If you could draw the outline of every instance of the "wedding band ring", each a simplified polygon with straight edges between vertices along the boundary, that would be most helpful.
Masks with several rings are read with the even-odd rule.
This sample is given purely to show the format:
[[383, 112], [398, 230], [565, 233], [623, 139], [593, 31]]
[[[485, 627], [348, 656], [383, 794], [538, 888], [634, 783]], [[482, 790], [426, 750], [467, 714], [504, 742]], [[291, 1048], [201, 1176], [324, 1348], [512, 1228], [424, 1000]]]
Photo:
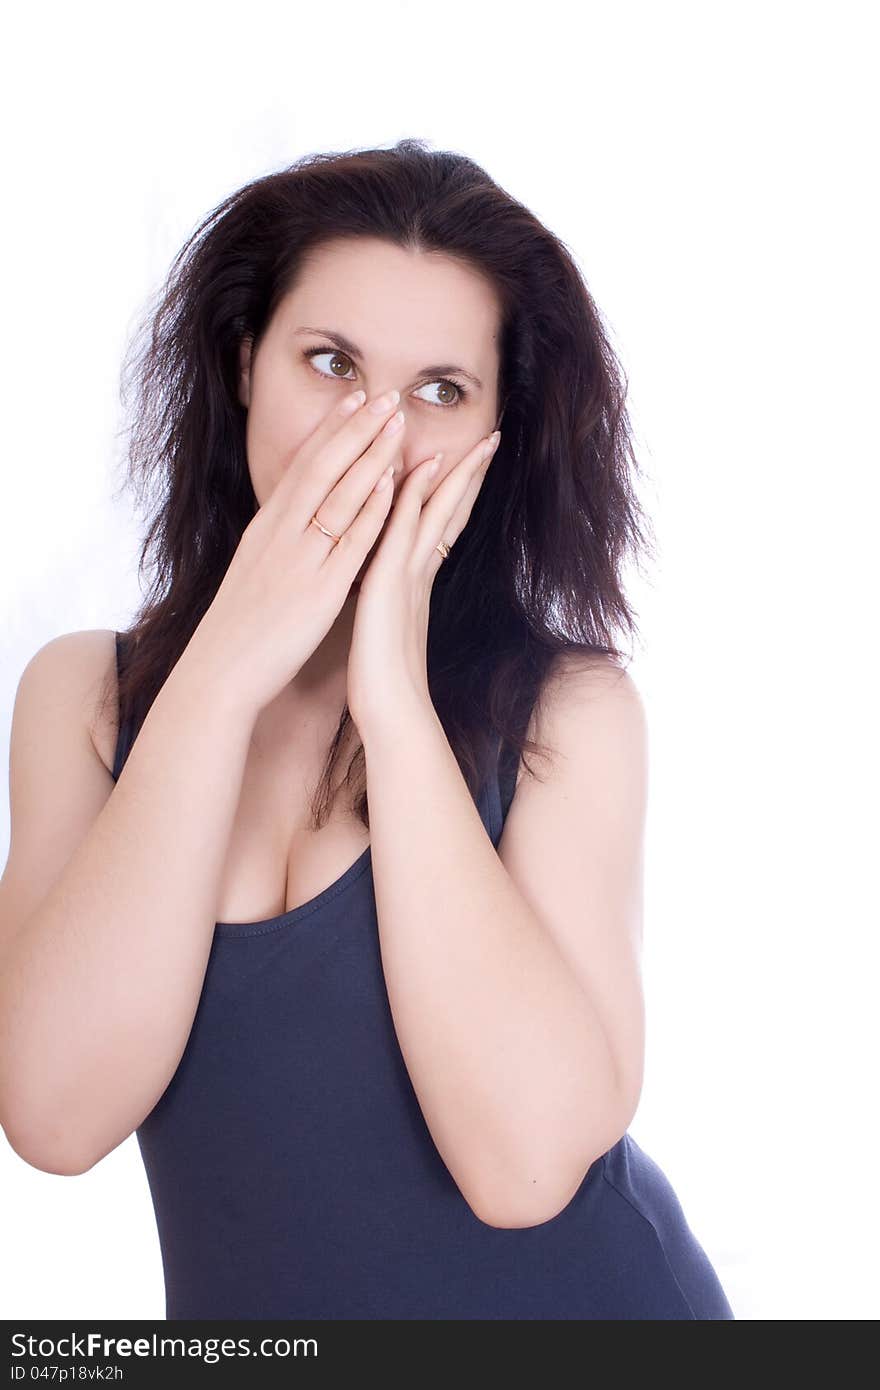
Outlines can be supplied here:
[[323, 533], [334, 541], [334, 543], [338, 543], [341, 537], [336, 535], [322, 525], [315, 514], [310, 519], [310, 524], [314, 523]]

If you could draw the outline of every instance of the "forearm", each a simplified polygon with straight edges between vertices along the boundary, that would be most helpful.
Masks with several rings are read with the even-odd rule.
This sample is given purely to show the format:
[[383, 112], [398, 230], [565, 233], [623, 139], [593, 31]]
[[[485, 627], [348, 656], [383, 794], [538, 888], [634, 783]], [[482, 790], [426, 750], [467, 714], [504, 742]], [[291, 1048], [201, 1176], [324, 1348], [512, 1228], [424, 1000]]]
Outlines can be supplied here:
[[591, 1146], [619, 1105], [614, 1063], [599, 1017], [585, 990], [514, 883], [490, 841], [433, 707], [415, 700], [392, 728], [362, 731], [367, 766], [372, 862], [384, 974], [398, 1039], [426, 1121], [444, 1161], [475, 1212], [498, 1224], [531, 1224], [531, 1213], [548, 1213], [568, 1199], [594, 1156]]

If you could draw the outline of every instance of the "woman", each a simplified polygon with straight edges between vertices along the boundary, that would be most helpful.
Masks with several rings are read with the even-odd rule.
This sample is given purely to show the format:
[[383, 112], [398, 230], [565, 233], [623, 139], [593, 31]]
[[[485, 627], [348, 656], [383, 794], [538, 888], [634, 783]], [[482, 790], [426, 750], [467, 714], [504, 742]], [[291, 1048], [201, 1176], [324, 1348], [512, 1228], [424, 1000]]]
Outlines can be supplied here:
[[[643, 707], [612, 640], [614, 626], [635, 627], [619, 581], [623, 561], [645, 544], [620, 372], [591, 298], [563, 244], [469, 160], [405, 140], [392, 149], [317, 156], [246, 186], [212, 212], [177, 257], [136, 369], [139, 403], [130, 454], [134, 472], [160, 483], [141, 559], [154, 555], [155, 582], [130, 631], [57, 638], [30, 661], [17, 696], [13, 741], [14, 846], [3, 884], [2, 925], [8, 953], [0, 1006], [11, 1045], [0, 1083], [3, 1122], [19, 1154], [51, 1172], [82, 1172], [136, 1130], [157, 1214], [169, 1318], [733, 1318], [727, 1299], [664, 1174], [627, 1134], [642, 1086], [641, 855], [647, 763]], [[58, 682], [73, 691], [70, 735], [51, 736], [66, 773], [61, 835], [33, 824], [50, 761], [26, 735]], [[89, 765], [70, 751], [83, 727], [91, 733]], [[527, 751], [549, 758], [543, 779], [526, 762]]]

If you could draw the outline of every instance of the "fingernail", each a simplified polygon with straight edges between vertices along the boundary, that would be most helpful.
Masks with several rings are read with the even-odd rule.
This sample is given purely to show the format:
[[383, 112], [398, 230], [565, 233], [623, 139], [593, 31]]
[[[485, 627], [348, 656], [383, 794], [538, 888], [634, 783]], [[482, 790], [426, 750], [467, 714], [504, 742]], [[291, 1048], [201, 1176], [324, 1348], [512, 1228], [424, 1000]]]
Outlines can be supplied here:
[[405, 422], [405, 417], [403, 411], [397, 411], [395, 415], [390, 418], [381, 431], [381, 435], [391, 436], [397, 433], [403, 426]]

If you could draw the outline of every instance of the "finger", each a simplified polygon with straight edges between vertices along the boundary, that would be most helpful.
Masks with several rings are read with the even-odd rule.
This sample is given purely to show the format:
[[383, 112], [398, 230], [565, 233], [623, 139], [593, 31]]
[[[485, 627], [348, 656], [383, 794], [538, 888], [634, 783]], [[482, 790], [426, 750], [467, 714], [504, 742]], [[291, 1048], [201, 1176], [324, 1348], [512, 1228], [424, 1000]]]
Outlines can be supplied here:
[[[496, 432], [478, 442], [447, 475], [421, 509], [417, 548], [419, 561], [428, 561], [441, 539], [452, 545], [465, 527], [475, 500], [500, 440], [500, 433]], [[396, 510], [400, 509], [402, 494]]]
[[417, 537], [420, 515], [428, 488], [433, 478], [431, 471], [432, 464], [443, 457], [443, 453], [431, 456], [412, 469], [399, 488], [395, 500], [393, 516], [389, 520], [383, 543], [383, 555], [393, 563], [397, 561], [402, 563], [413, 551]]
[[369, 446], [342, 476], [336, 485], [318, 503], [320, 522], [336, 534], [340, 534], [351, 526], [381, 476], [390, 464], [399, 472], [401, 442], [405, 426], [399, 411], [390, 417]]
[[366, 403], [343, 421], [313, 458], [307, 458], [302, 494], [311, 514], [316, 507], [332, 497], [330, 514], [342, 525], [349, 525], [381, 473], [393, 459], [402, 439], [405, 420], [399, 406], [400, 393], [395, 390]]
[[305, 524], [347, 471], [373, 443], [392, 415], [397, 412], [400, 393], [394, 390], [362, 404], [357, 398], [360, 392], [345, 398], [324, 418], [294, 453], [276, 489], [281, 494], [280, 504], [286, 508], [294, 506]]
[[395, 489], [394, 467], [390, 465], [384, 469], [351, 523], [340, 532], [338, 542], [334, 543], [328, 539], [327, 544], [331, 547], [323, 562], [322, 573], [326, 570], [330, 579], [335, 580], [337, 576], [346, 586], [350, 585], [380, 533], [389, 513]]

